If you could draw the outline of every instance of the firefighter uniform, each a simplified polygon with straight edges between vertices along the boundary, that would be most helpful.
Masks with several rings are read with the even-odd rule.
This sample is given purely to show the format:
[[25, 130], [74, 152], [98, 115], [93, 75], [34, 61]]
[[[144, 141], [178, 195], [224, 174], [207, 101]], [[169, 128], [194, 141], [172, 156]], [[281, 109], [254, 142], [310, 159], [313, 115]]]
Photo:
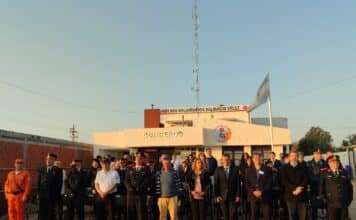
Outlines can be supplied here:
[[[31, 180], [29, 172], [24, 170], [20, 170], [18, 171], [11, 171], [8, 175], [5, 184], [5, 196], [7, 200], [8, 208], [8, 212], [9, 220], [24, 220], [25, 203], [30, 194], [31, 188]], [[23, 161], [20, 159], [16, 159], [14, 164], [23, 164]]]
[[[327, 208], [328, 218], [330, 220], [348, 220], [348, 207], [351, 203], [353, 199], [353, 188], [352, 184], [345, 171], [346, 170], [340, 169], [340, 168], [334, 171], [329, 168], [329, 169], [323, 172], [321, 176], [320, 189], [320, 196], [326, 204]], [[332, 158], [328, 160], [336, 160], [336, 158]]]

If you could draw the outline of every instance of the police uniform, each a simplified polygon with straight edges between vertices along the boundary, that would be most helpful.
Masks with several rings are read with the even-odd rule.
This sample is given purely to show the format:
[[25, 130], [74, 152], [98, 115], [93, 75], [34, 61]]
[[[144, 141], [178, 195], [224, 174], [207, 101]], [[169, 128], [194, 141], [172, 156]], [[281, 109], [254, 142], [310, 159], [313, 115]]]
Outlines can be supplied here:
[[125, 180], [125, 184], [127, 191], [127, 195], [128, 219], [134, 219], [141, 220], [145, 218], [144, 212], [145, 208], [147, 192], [147, 188], [149, 187], [149, 173], [147, 168], [142, 166], [137, 167], [135, 166], [129, 169], [126, 174]]
[[[340, 169], [340, 168], [334, 171], [329, 168], [329, 169], [323, 172], [321, 176], [320, 189], [320, 196], [326, 204], [327, 208], [328, 220], [348, 220], [348, 207], [351, 203], [353, 199], [353, 188], [352, 184], [345, 171], [346, 170]], [[336, 156], [328, 159], [328, 161], [333, 160], [337, 160]]]
[[[31, 189], [31, 180], [29, 172], [24, 170], [20, 170], [18, 171], [11, 171], [8, 175], [5, 184], [5, 196], [7, 200], [8, 208], [8, 212], [9, 220], [23, 220], [24, 218], [25, 203], [30, 193]], [[16, 159], [14, 164], [23, 164], [23, 161], [20, 159]]]
[[[127, 220], [127, 191], [125, 186], [124, 181], [120, 181], [120, 184], [117, 185], [117, 192], [115, 195], [114, 208], [115, 206], [114, 213], [115, 219], [122, 219], [121, 216], [123, 216], [123, 219]], [[120, 168], [122, 169], [117, 169], [116, 171], [121, 179], [124, 180], [126, 175], [127, 169], [125, 168]]]
[[[46, 166], [39, 169], [38, 172], [38, 182], [39, 204], [39, 214], [40, 220], [51, 220], [55, 219], [55, 216], [58, 215], [61, 210], [57, 210], [59, 209], [56, 202], [60, 199], [62, 186], [63, 182], [63, 173], [61, 169], [55, 166], [49, 167]], [[48, 157], [57, 158], [55, 154], [49, 154]]]

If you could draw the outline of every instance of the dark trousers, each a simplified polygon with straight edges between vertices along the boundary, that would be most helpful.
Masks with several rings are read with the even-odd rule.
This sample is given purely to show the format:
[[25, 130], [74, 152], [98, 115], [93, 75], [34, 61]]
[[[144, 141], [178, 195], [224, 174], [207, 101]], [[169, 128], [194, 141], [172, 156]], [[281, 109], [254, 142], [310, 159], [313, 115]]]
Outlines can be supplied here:
[[311, 202], [312, 214], [313, 219], [317, 219], [318, 209], [323, 209], [325, 208], [325, 204], [324, 203], [321, 199], [316, 199], [318, 198], [315, 197], [311, 198]]
[[[185, 190], [183, 196], [181, 198], [181, 205], [178, 209], [178, 219], [181, 220], [191, 219], [192, 217], [192, 205], [189, 196], [189, 192]], [[209, 210], [205, 210], [206, 212]]]
[[135, 219], [136, 220], [144, 220], [145, 218], [144, 212], [146, 201], [146, 196], [140, 195], [127, 195], [127, 209], [128, 219], [131, 220]]
[[115, 220], [126, 220], [127, 218], [127, 200], [126, 202], [127, 196], [125, 195], [115, 195], [114, 199], [113, 210], [113, 215]]
[[222, 201], [220, 204], [221, 211], [224, 218], [224, 220], [236, 220], [237, 218], [236, 211], [237, 213], [237, 206], [235, 202], [229, 199], [225, 200], [227, 201]]
[[306, 206], [304, 202], [296, 201], [287, 201], [287, 205], [289, 214], [289, 220], [305, 220], [306, 214]]
[[264, 220], [270, 220], [270, 204], [262, 202], [261, 200], [256, 200], [258, 201], [250, 201], [251, 209], [251, 220], [257, 220], [261, 219], [259, 217], [261, 213], [262, 215]]
[[241, 203], [240, 201], [242, 211], [245, 215], [248, 211], [247, 209], [248, 209], [247, 205], [248, 205], [247, 197], [247, 193], [246, 191], [242, 189], [241, 198]]
[[58, 213], [55, 199], [48, 198], [48, 196], [46, 195], [40, 195], [39, 204], [39, 219], [42, 220], [55, 220], [56, 218], [56, 214]]
[[208, 210], [206, 208], [206, 203], [204, 199], [197, 200], [192, 198], [191, 203], [192, 214], [193, 220], [205, 220], [207, 216], [206, 214]]
[[56, 219], [61, 220], [63, 220], [63, 215], [64, 211], [63, 210], [64, 204], [63, 195], [61, 195], [57, 201], [56, 199], [55, 205]]
[[348, 208], [339, 208], [327, 207], [327, 214], [328, 220], [348, 220]]
[[155, 196], [153, 196], [152, 212], [152, 216], [154, 220], [159, 219], [159, 213], [158, 202], [158, 198]]
[[279, 209], [281, 208], [280, 205], [281, 201], [280, 197], [281, 193], [279, 190], [272, 190], [271, 197], [272, 197], [271, 206], [270, 205], [271, 209], [271, 213], [272, 211], [271, 216], [273, 217], [277, 217], [279, 213]]
[[282, 219], [288, 219], [288, 209], [286, 201], [284, 197], [285, 196], [280, 196], [280, 203], [279, 205], [282, 210], [283, 211], [278, 214], [282, 215], [279, 217]]
[[[159, 215], [158, 200], [156, 196], [149, 195], [148, 197], [147, 195], [147, 218], [145, 219], [150, 220], [155, 220], [159, 219]], [[178, 215], [179, 217], [179, 214]]]
[[84, 198], [80, 196], [77, 197], [69, 198], [68, 197], [66, 202], [67, 210], [65, 218], [67, 220], [74, 220], [74, 215], [76, 212], [77, 218], [77, 220], [84, 220]]
[[95, 219], [98, 220], [108, 220], [106, 219], [112, 220], [112, 197], [113, 199], [112, 195], [108, 194], [105, 198], [101, 198], [98, 194], [97, 196], [95, 206]]

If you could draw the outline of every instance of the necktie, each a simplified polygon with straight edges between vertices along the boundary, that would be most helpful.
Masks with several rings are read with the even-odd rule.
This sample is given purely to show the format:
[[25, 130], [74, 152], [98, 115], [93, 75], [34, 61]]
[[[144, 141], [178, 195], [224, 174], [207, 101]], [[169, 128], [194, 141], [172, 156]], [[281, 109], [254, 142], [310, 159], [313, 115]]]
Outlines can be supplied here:
[[228, 168], [225, 168], [226, 179], [227, 177], [228, 179], [229, 173], [229, 172]]

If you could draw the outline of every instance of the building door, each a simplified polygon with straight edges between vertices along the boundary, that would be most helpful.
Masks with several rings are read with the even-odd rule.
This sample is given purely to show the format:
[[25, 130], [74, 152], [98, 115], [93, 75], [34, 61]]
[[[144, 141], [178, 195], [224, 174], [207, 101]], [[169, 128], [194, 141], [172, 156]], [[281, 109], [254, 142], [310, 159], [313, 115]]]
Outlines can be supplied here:
[[240, 165], [242, 156], [243, 154], [243, 146], [231, 146], [227, 147], [223, 147], [223, 154], [227, 154], [231, 156], [230, 157], [235, 164], [236, 166]]

